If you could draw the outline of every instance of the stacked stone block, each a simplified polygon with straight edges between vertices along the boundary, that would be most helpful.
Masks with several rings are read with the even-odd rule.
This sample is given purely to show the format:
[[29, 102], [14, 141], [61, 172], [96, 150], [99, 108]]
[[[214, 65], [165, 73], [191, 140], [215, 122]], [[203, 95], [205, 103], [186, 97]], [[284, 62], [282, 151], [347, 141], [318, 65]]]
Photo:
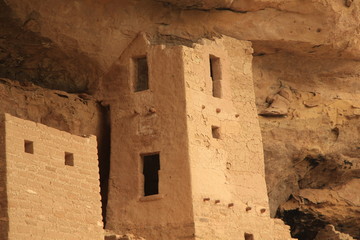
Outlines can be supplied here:
[[8, 226], [7, 205], [6, 184], [6, 171], [5, 150], [5, 136], [4, 119], [4, 115], [0, 115], [0, 239], [7, 239], [8, 231]]
[[[262, 143], [255, 102], [252, 77], [252, 52], [251, 43], [225, 37], [214, 41], [205, 40], [190, 47], [182, 45], [151, 44], [145, 35], [139, 35], [122, 54], [103, 85], [107, 93], [104, 100], [110, 105], [112, 112], [111, 126], [112, 132], [112, 144], [107, 227], [116, 232], [130, 232], [149, 239], [181, 239], [234, 240], [245, 239], [268, 240], [291, 239], [288, 229], [270, 218], [266, 186]], [[144, 195], [144, 155], [159, 154], [158, 186], [159, 191], [149, 196]], [[139, 58], [148, 60], [148, 88], [138, 92], [136, 88], [138, 77], [137, 62]]]
[[[0, 172], [6, 172], [6, 195], [7, 207], [0, 209], [8, 215], [4, 219], [3, 215], [0, 224], [8, 227], [7, 233], [0, 233], [6, 236], [5, 240], [28, 239], [36, 240], [40, 239], [83, 240], [99, 240], [103, 238], [100, 196], [96, 138], [92, 136], [88, 137], [80, 137], [33, 122], [27, 121], [5, 114], [0, 122], [1, 135], [0, 140], [1, 148], [5, 149], [4, 154], [1, 159]], [[0, 191], [4, 188], [2, 179], [0, 179]], [[0, 198], [5, 191], [0, 192]], [[4, 232], [4, 226], [0, 228]]]

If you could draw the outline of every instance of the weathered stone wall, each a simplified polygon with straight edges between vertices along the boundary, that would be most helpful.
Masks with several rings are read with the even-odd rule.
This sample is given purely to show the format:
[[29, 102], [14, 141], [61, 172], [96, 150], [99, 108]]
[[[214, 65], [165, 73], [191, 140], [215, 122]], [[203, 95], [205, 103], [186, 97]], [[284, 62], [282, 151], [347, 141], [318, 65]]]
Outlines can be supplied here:
[[[262, 143], [256, 108], [251, 66], [252, 56], [251, 43], [225, 37], [214, 41], [204, 41], [204, 45], [198, 45], [194, 48], [184, 48], [184, 55], [186, 90], [189, 143], [189, 150], [193, 196], [195, 231], [196, 236], [200, 239], [244, 239], [245, 233], [252, 234], [255, 239], [291, 239], [287, 230], [275, 232], [274, 223], [269, 217], [268, 199], [266, 189]], [[210, 73], [210, 56], [219, 57], [221, 73], [214, 73], [217, 69], [212, 68], [214, 79], [216, 74], [221, 75], [221, 83], [222, 97], [218, 98], [213, 96], [213, 84]], [[213, 136], [212, 130], [214, 126], [219, 127], [219, 136]]]
[[[358, 164], [359, 104], [352, 100], [358, 98], [358, 90], [359, 26], [360, 1], [350, 0], [319, 0], [309, 1], [285, 0], [119, 0], [60, 1], [52, 0], [44, 2], [33, 0], [9, 0], [0, 2], [1, 33], [5, 36], [0, 43], [0, 55], [1, 75], [20, 79], [29, 79], [50, 86], [70, 91], [82, 91], [96, 88], [85, 85], [95, 83], [101, 73], [110, 71], [110, 67], [137, 34], [141, 31], [165, 37], [173, 44], [178, 41], [194, 42], [203, 37], [210, 38], [222, 34], [253, 42], [257, 105], [262, 112], [276, 94], [277, 106], [290, 107], [289, 117], [272, 118], [260, 118], [265, 148], [266, 171], [271, 213], [273, 217], [279, 206], [287, 200], [290, 194], [296, 195], [300, 184], [302, 188], [323, 188], [329, 185], [339, 185], [358, 175], [354, 166]], [[41, 121], [47, 121], [57, 127], [69, 124], [69, 128], [88, 129], [87, 125], [78, 126], [77, 111], [61, 104], [52, 113], [43, 106], [35, 106], [26, 102], [37, 102], [29, 94], [26, 99], [13, 96], [4, 100], [12, 104], [25, 103], [21, 108], [6, 105], [7, 109], [27, 117], [36, 118], [41, 115]], [[328, 199], [326, 209], [320, 204], [312, 204], [305, 207], [317, 213], [312, 216], [327, 215], [325, 223], [331, 221], [339, 229], [359, 238], [358, 230], [359, 221], [358, 214], [347, 205], [339, 207], [341, 214], [334, 211]], [[294, 92], [292, 103], [277, 93], [281, 87], [280, 81], [291, 87], [285, 93]], [[310, 220], [300, 219], [296, 225], [309, 224], [305, 231], [319, 231]], [[84, 113], [92, 125], [96, 120]], [[106, 94], [100, 89], [96, 89], [97, 95]], [[320, 164], [312, 169], [310, 161]], [[60, 109], [72, 109], [67, 114]], [[332, 168], [337, 173], [332, 177]], [[42, 109], [37, 113], [31, 109]], [[61, 98], [53, 99], [57, 103]]]
[[[103, 82], [106, 91], [105, 100], [110, 104], [111, 116], [112, 141], [110, 178], [109, 183], [109, 199], [107, 211], [107, 228], [119, 233], [131, 232], [148, 239], [179, 239], [183, 238], [192, 239], [194, 232], [190, 178], [187, 145], [185, 99], [185, 89], [183, 79], [183, 63], [181, 58], [182, 50], [181, 46], [167, 47], [159, 45], [151, 47], [148, 42], [141, 34], [121, 56]], [[160, 157], [159, 186], [159, 194], [144, 197], [144, 186], [143, 165], [141, 154], [159, 153]], [[134, 92], [134, 75], [136, 71], [132, 58], [147, 56], [149, 75], [149, 90]]]
[[[104, 98], [106, 103], [110, 104], [112, 115], [112, 152], [107, 227], [116, 232], [130, 231], [150, 239], [178, 239], [182, 238], [197, 239], [237, 239], [246, 233], [262, 239], [291, 239], [288, 230], [285, 226], [271, 220], [266, 189], [261, 137], [256, 111], [251, 69], [252, 51], [250, 43], [228, 38], [206, 41], [193, 47], [161, 45], [151, 45], [144, 35], [140, 35], [121, 56], [103, 82]], [[159, 194], [144, 197], [144, 179], [141, 171], [143, 167], [141, 154], [160, 153]], [[149, 71], [149, 90], [134, 92], [135, 67], [133, 58], [147, 56]], [[223, 76], [215, 82], [221, 90], [222, 99], [213, 97], [212, 82], [210, 75], [210, 56], [219, 58], [220, 66], [212, 66], [213, 75]], [[220, 128], [220, 135], [216, 140], [212, 135], [212, 129], [215, 125]]]
[[5, 142], [5, 136], [4, 119], [4, 115], [0, 113], [0, 239], [8, 240], [8, 217], [7, 206], [8, 200], [7, 202], [7, 197], [6, 184], [7, 186], [6, 177], [7, 176], [6, 169], [6, 160], [5, 147], [6, 149]]
[[39, 239], [50, 238], [73, 239], [99, 240], [103, 238], [97, 154], [96, 137], [80, 137], [48, 127], [44, 125], [16, 118], [6, 114], [2, 127], [5, 131], [6, 174], [8, 222], [9, 226], [8, 239], [12, 240], [24, 238]]
[[61, 91], [45, 89], [30, 83], [24, 84], [8, 79], [0, 78], [0, 113], [8, 113], [19, 118], [44, 124], [51, 127], [77, 135], [96, 135], [98, 142], [99, 165], [100, 169], [102, 189], [102, 199], [104, 207], [104, 217], [105, 213], [107, 191], [107, 183], [109, 163], [110, 141], [108, 125], [108, 109], [103, 107], [91, 96], [84, 94], [71, 94]]

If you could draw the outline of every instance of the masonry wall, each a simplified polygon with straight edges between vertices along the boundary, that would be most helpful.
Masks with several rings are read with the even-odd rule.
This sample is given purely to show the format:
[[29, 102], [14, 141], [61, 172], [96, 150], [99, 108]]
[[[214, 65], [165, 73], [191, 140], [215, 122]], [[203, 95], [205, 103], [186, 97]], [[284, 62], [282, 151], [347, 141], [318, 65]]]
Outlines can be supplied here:
[[[233, 240], [245, 239], [280, 240], [290, 239], [288, 228], [282, 222], [275, 221], [269, 217], [268, 202], [264, 172], [263, 150], [255, 103], [251, 70], [252, 50], [249, 42], [226, 38], [210, 41], [204, 40], [202, 44], [197, 44], [192, 47], [161, 45], [151, 45], [144, 36], [140, 35], [129, 46], [114, 65], [103, 84], [104, 90], [108, 93], [105, 99], [111, 109], [112, 143], [107, 228], [119, 233], [131, 232], [149, 239], [182, 239]], [[159, 194], [144, 197], [144, 180], [141, 154], [160, 153]], [[136, 92], [134, 85], [135, 74], [134, 59], [148, 57], [149, 89]], [[213, 126], [220, 128], [219, 136], [213, 137]], [[213, 93], [213, 83], [219, 88]], [[213, 64], [210, 70], [210, 58]], [[210, 76], [211, 69], [214, 80]]]
[[[109, 101], [111, 112], [112, 141], [110, 178], [106, 228], [113, 230], [118, 233], [132, 233], [150, 239], [193, 239], [194, 230], [187, 142], [187, 135], [185, 103], [185, 88], [183, 78], [182, 46], [175, 46], [149, 45], [146, 39], [140, 35], [121, 56], [118, 62], [114, 64], [112, 76], [107, 76], [105, 85], [109, 86], [106, 97]], [[144, 196], [144, 182], [142, 154], [160, 153], [159, 194]], [[147, 56], [149, 77], [149, 89], [142, 91], [134, 92], [134, 70], [133, 58]]]
[[[276, 239], [274, 222], [269, 218], [268, 200], [265, 179], [262, 143], [255, 102], [251, 69], [252, 49], [249, 42], [240, 41], [224, 37], [213, 42], [205, 41], [204, 45], [198, 45], [194, 48], [187, 48], [184, 52], [184, 68], [186, 85], [187, 119], [189, 139], [189, 149], [193, 195], [195, 234], [198, 239], [221, 239], [234, 240], [245, 239], [245, 234], [251, 235], [256, 239]], [[219, 57], [221, 73], [213, 73], [220, 70], [212, 67], [213, 77], [221, 74], [220, 84], [221, 98], [213, 97], [213, 84], [219, 84], [212, 80], [210, 73], [210, 57]], [[213, 127], [219, 127], [218, 136], [213, 136]], [[285, 232], [286, 238], [290, 238], [289, 233]]]
[[8, 231], [8, 223], [7, 206], [7, 202], [6, 181], [6, 168], [5, 147], [5, 130], [4, 119], [4, 115], [0, 114], [0, 239], [4, 239], [5, 240], [7, 239]]
[[[90, 240], [98, 240], [103, 239], [99, 185], [99, 180], [96, 137], [79, 137], [43, 125], [13, 117], [6, 114], [3, 128], [5, 125], [6, 178], [8, 209], [8, 240], [27, 239], [35, 239]], [[73, 166], [65, 164], [65, 152], [73, 154]], [[33, 143], [33, 150], [28, 147], [26, 151], [24, 145], [25, 140]]]

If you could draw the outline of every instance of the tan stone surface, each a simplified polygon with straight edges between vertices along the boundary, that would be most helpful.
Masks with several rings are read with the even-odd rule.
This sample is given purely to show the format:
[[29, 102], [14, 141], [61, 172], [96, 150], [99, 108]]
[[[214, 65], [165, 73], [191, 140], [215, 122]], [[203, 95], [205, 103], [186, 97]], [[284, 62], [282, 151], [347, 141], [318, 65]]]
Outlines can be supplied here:
[[[358, 210], [360, 206], [357, 201], [350, 200], [359, 195], [359, 188], [351, 181], [359, 177], [359, 150], [358, 146], [360, 125], [357, 113], [359, 102], [359, 91], [360, 87], [358, 79], [359, 65], [357, 61], [348, 60], [311, 58], [295, 56], [288, 54], [276, 54], [254, 57], [253, 66], [257, 106], [260, 113], [269, 107], [269, 101], [283, 89], [290, 92], [290, 100], [286, 110], [288, 115], [281, 117], [260, 117], [265, 156], [266, 178], [269, 194], [271, 214], [274, 216], [279, 205], [288, 200], [291, 194], [296, 195], [305, 190], [316, 195], [321, 191], [334, 194], [324, 194], [322, 202], [301, 201], [300, 214], [291, 221], [295, 221], [298, 231], [312, 232], [316, 233], [323, 228], [324, 224], [331, 223], [340, 231], [350, 234], [356, 238], [360, 237], [358, 229], [360, 222]], [[350, 202], [340, 199], [335, 192], [343, 189], [354, 189], [345, 199], [349, 198]]]
[[14, 17], [11, 10], [3, 0], [0, 3], [0, 77], [16, 80], [27, 83], [31, 82], [43, 87], [71, 92], [89, 92], [93, 85], [102, 74], [98, 66], [95, 61], [85, 54], [78, 51], [67, 51], [68, 47], [61, 47], [49, 39], [39, 34], [40, 29], [40, 25], [38, 21], [41, 17], [39, 13], [34, 11], [30, 13], [27, 19], [23, 22]]
[[[252, 50], [250, 43], [225, 37], [221, 40], [211, 41], [205, 41], [203, 45], [197, 45], [194, 49], [186, 48], [184, 53], [187, 106], [189, 143], [196, 236], [200, 239], [237, 239], [246, 233], [253, 234], [255, 239], [291, 239], [287, 228], [276, 228], [273, 221], [269, 217], [268, 201], [266, 189], [261, 137], [256, 112], [251, 68]], [[223, 98], [212, 97], [212, 86], [208, 59], [210, 54], [220, 58], [222, 73]], [[219, 126], [221, 130], [220, 139], [214, 139], [211, 135], [211, 125]], [[207, 197], [210, 201], [204, 201]], [[252, 210], [246, 210], [248, 206]]]
[[[260, 231], [255, 230], [267, 224], [267, 219], [260, 216], [268, 216], [268, 212], [260, 214], [260, 208], [267, 208], [268, 204], [266, 193], [260, 130], [258, 126], [252, 82], [251, 63], [251, 54], [252, 50], [249, 43], [235, 40], [231, 41], [226, 38], [224, 41], [205, 41], [203, 45], [198, 45], [193, 49], [187, 47], [184, 51], [185, 74], [188, 124], [189, 148], [194, 209], [196, 229], [196, 234], [199, 238], [212, 239], [235, 239], [247, 232], [253, 234], [256, 239], [269, 237], [273, 234], [262, 230], [264, 235], [260, 238]], [[209, 59], [210, 54], [220, 58], [222, 73], [223, 98], [216, 98], [212, 97], [212, 79], [210, 78]], [[220, 127], [221, 135], [220, 139], [216, 139], [211, 136], [211, 129], [213, 125]], [[247, 205], [251, 206], [252, 210], [248, 212], [245, 210]], [[228, 208], [228, 203], [234, 203], [234, 207]], [[204, 202], [203, 198], [210, 198], [210, 201]], [[236, 55], [230, 55], [237, 48]], [[215, 204], [215, 200], [220, 200], [219, 204]], [[222, 112], [216, 112], [217, 107]]]
[[[112, 112], [112, 150], [107, 227], [116, 232], [130, 231], [148, 239], [237, 239], [247, 233], [252, 234], [257, 239], [290, 239], [289, 230], [270, 219], [264, 172], [264, 166], [260, 130], [256, 113], [251, 67], [252, 51], [250, 43], [224, 37], [215, 41], [206, 41], [191, 48], [186, 46], [153, 45], [141, 33], [122, 54], [103, 83], [103, 87], [105, 102], [109, 104]], [[159, 194], [144, 197], [141, 154], [160, 152]], [[149, 90], [134, 92], [134, 68], [132, 57], [147, 56], [149, 67]], [[209, 59], [210, 55], [220, 58], [222, 98], [212, 97], [212, 83]], [[214, 139], [212, 135], [212, 126], [220, 127], [220, 139]]]
[[106, 185], [107, 187], [106, 176], [107, 168], [105, 167], [109, 158], [109, 129], [107, 129], [108, 124], [108, 110], [100, 105], [93, 96], [85, 94], [72, 94], [62, 91], [45, 89], [28, 82], [27, 84], [8, 79], [0, 78], [0, 113], [7, 113], [25, 120], [29, 120], [44, 124], [51, 127], [78, 135], [96, 135], [98, 142], [99, 165], [101, 169], [100, 173], [104, 181], [101, 182], [103, 195], [102, 198], [105, 207], [106, 199]]
[[[202, 37], [212, 37], [222, 34], [253, 42], [254, 54], [253, 69], [258, 112], [265, 116], [260, 118], [265, 154], [266, 177], [270, 202], [270, 212], [273, 217], [279, 205], [287, 201], [291, 194], [297, 194], [300, 189], [328, 189], [341, 185], [347, 186], [351, 179], [358, 178], [359, 132], [359, 66], [357, 61], [359, 54], [359, 1], [345, 0], [334, 1], [330, 0], [301, 1], [295, 0], [252, 0], [248, 1], [208, 0], [164, 0], [158, 1], [118, 0], [60, 1], [50, 0], [41, 2], [34, 0], [6, 0], [15, 17], [19, 19], [20, 29], [33, 31], [49, 40], [35, 43], [40, 53], [46, 52], [49, 42], [84, 63], [87, 56], [94, 61], [94, 68], [98, 68], [107, 74], [103, 77], [108, 81], [110, 75], [117, 75], [112, 70], [118, 58], [139, 31], [145, 31], [162, 37], [172, 44], [179, 43], [190, 45]], [[11, 52], [10, 63], [2, 67], [6, 71], [10, 67], [20, 73], [29, 71], [28, 67], [40, 66], [41, 77], [58, 68], [43, 63], [37, 54], [33, 53], [34, 44], [20, 30], [11, 39], [26, 38], [13, 44], [17, 49], [26, 44], [25, 51]], [[77, 106], [57, 105], [55, 112], [39, 120], [78, 131], [91, 128], [78, 118], [74, 118], [72, 112], [78, 112]], [[10, 95], [0, 107], [5, 107], [16, 114], [37, 119], [39, 115], [43, 116], [53, 110], [37, 106], [28, 107], [27, 101], [36, 102], [29, 93], [24, 100], [19, 90], [17, 95]], [[320, 221], [331, 222], [337, 227], [346, 224], [340, 231], [357, 232], [359, 224], [358, 211], [344, 209], [344, 205], [337, 205], [338, 214], [327, 215]], [[279, 93], [284, 89], [291, 90], [292, 100], [287, 99]], [[0, 58], [2, 64], [7, 52], [2, 39]], [[70, 78], [83, 87], [83, 76]], [[60, 54], [59, 62], [66, 66], [67, 58]], [[96, 120], [85, 113], [86, 117], [92, 127]], [[306, 231], [318, 230], [311, 221]], [[65, 79], [53, 79], [55, 86]], [[98, 88], [98, 96], [108, 93]], [[297, 224], [301, 225], [307, 219], [299, 219]], [[47, 96], [43, 99], [49, 98], [56, 102], [61, 100]], [[98, 79], [93, 72], [89, 78]], [[75, 68], [71, 72], [84, 73]], [[53, 62], [58, 55], [51, 54]], [[16, 74], [17, 79], [21, 80], [21, 74]], [[116, 84], [111, 86], [109, 81], [110, 88], [118, 88]], [[18, 103], [25, 103], [18, 108]], [[71, 111], [64, 113], [65, 108]], [[60, 112], [61, 118], [55, 115]]]
[[[312, 55], [313, 47], [320, 45], [320, 49], [315, 49], [317, 55], [348, 56], [356, 59], [359, 52], [359, 43], [358, 27], [359, 5], [358, 1], [353, 1], [350, 7], [345, 6], [345, 1], [319, 0], [313, 1], [285, 0], [261, 0], [247, 1], [237, 0], [233, 1], [227, 0], [193, 0], [189, 1], [169, 0], [145, 0], [141, 1], [127, 0], [97, 0], [73, 2], [69, 0], [63, 1], [52, 0], [40, 3], [35, 0], [6, 0], [8, 4], [22, 23], [27, 23], [31, 16], [32, 11], [40, 17], [32, 21], [38, 24], [41, 35], [49, 38], [65, 50], [72, 50], [76, 49], [84, 52], [96, 60], [105, 72], [137, 34], [141, 31], [179, 37], [192, 40], [222, 34], [241, 39], [255, 41], [259, 49], [272, 52], [278, 49], [304, 54]], [[179, 7], [163, 4], [164, 2], [177, 3]]]
[[101, 109], [94, 99], [90, 96], [85, 94], [83, 95], [69, 94], [63, 91], [52, 91], [32, 84], [26, 85], [20, 83], [9, 79], [0, 78], [0, 113], [8, 113], [14, 116], [27, 120], [38, 122], [57, 129], [79, 135], [95, 135], [100, 139], [102, 135], [102, 114]]
[[355, 239], [350, 236], [351, 235], [341, 233], [341, 232], [335, 230], [334, 226], [330, 225], [327, 225], [323, 230], [318, 233], [315, 239], [316, 240], [325, 240], [323, 239], [332, 240], [352, 240]]
[[[4, 239], [14, 240], [24, 238], [37, 239], [94, 239], [98, 240], [103, 239], [97, 154], [96, 138], [92, 136], [86, 138], [73, 135], [34, 122], [26, 121], [6, 114], [1, 123], [1, 130], [6, 133], [1, 137], [6, 140], [1, 142], [5, 150], [5, 158], [1, 158], [1, 167], [6, 169], [6, 185], [8, 237]], [[65, 152], [73, 154], [73, 166], [65, 164]], [[32, 142], [32, 149], [27, 151], [24, 147], [24, 140]]]
[[[107, 90], [106, 100], [110, 102], [111, 114], [112, 144], [110, 177], [107, 227], [117, 232], [130, 232], [149, 239], [176, 239], [186, 237], [191, 237], [194, 231], [189, 170], [186, 129], [185, 92], [183, 77], [182, 46], [164, 47], [160, 45], [150, 46], [147, 40], [143, 36], [139, 36], [120, 57], [119, 61], [115, 63], [113, 70], [107, 77], [104, 83]], [[142, 164], [140, 154], [154, 153], [160, 151], [160, 179], [159, 188], [160, 194], [151, 201], [153, 196], [144, 197], [143, 188], [144, 181], [142, 173]], [[135, 93], [133, 89], [134, 67], [130, 58], [147, 55], [149, 67], [149, 82], [150, 90]], [[156, 114], [148, 110], [152, 108], [156, 109]]]
[[5, 148], [5, 129], [3, 125], [4, 119], [4, 115], [0, 113], [0, 239], [8, 240], [8, 230], [9, 226], [8, 221], [8, 213], [7, 209], [8, 203], [7, 197], [6, 180], [6, 164], [5, 157], [6, 159]]

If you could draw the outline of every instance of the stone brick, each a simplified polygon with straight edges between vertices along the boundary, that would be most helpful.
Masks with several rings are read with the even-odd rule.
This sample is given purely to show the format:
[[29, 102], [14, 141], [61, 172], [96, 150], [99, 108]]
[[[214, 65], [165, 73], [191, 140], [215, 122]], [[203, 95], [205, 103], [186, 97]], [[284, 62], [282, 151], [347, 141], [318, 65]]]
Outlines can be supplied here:
[[[120, 74], [117, 85], [122, 87], [116, 90], [107, 89], [111, 111], [111, 144], [112, 148], [107, 219], [108, 227], [117, 232], [132, 232], [150, 239], [178, 239], [235, 240], [244, 239], [245, 233], [255, 239], [274, 240], [280, 235], [290, 239], [289, 230], [275, 227], [269, 215], [268, 203], [260, 128], [257, 115], [251, 70], [252, 54], [251, 43], [226, 37], [212, 41], [206, 40], [191, 47], [152, 44], [144, 35], [140, 34], [121, 55], [116, 65], [117, 69], [114, 74]], [[146, 56], [149, 74], [149, 90], [135, 91], [137, 76], [136, 66], [131, 60], [140, 56]], [[155, 190], [147, 195], [147, 174], [151, 175], [157, 180], [151, 183]], [[145, 162], [152, 158], [154, 172], [146, 171]], [[252, 207], [252, 211], [245, 211], [248, 204]]]
[[[88, 140], [82, 137], [76, 136], [42, 125], [16, 118], [6, 114], [0, 116], [0, 138], [6, 141], [0, 141], [0, 149], [5, 149], [3, 158], [6, 162], [0, 166], [0, 172], [6, 172], [6, 179], [1, 179], [0, 183], [7, 183], [7, 188], [0, 184], [0, 200], [4, 198], [2, 191], [6, 194], [6, 204], [0, 204], [1, 212], [5, 209], [7, 221], [0, 221], [0, 238], [6, 240], [15, 240], [24, 238], [39, 239], [90, 240], [103, 240], [103, 228], [97, 223], [102, 222], [99, 188], [97, 153], [87, 149], [96, 149], [96, 140], [93, 136]], [[75, 166], [65, 166], [65, 152], [70, 152], [81, 157], [75, 158]], [[34, 153], [24, 153], [24, 140], [33, 140]], [[82, 165], [91, 166], [84, 169], [80, 169]]]

